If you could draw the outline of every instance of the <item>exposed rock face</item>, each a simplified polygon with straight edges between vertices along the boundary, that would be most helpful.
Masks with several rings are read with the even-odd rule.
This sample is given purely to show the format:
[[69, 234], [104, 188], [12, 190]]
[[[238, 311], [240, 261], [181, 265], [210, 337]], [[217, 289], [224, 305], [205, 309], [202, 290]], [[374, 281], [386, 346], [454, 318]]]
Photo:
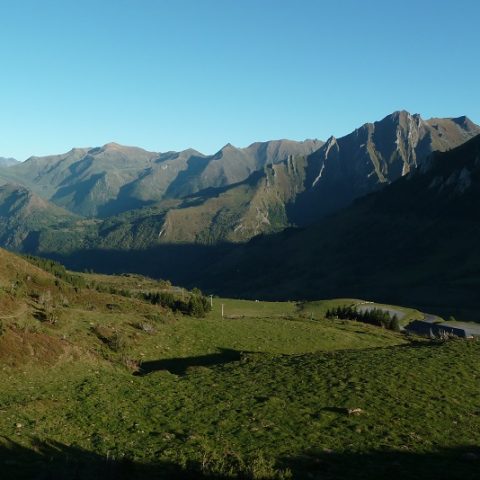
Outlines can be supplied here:
[[295, 219], [301, 224], [306, 224], [347, 205], [356, 198], [376, 190], [383, 185], [390, 183], [421, 165], [433, 151], [444, 151], [454, 148], [480, 133], [480, 128], [465, 117], [450, 119], [432, 119], [425, 121], [418, 114], [413, 115], [405, 111], [398, 111], [378, 122], [365, 124], [347, 136], [337, 139], [332, 137], [319, 149], [308, 157], [305, 193], [299, 198], [294, 210]]

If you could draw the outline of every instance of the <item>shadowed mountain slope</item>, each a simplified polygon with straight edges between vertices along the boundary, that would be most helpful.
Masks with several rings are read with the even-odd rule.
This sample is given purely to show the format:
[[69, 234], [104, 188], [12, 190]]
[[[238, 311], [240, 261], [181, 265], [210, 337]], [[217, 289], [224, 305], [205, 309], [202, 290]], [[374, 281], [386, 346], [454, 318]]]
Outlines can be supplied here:
[[[70, 211], [84, 216], [105, 219], [72, 225], [71, 233], [75, 239], [66, 242], [69, 247], [86, 245], [81, 236], [88, 235], [88, 244], [104, 248], [146, 248], [162, 243], [194, 243], [213, 244], [226, 241], [245, 241], [259, 234], [277, 232], [289, 226], [309, 224], [347, 205], [356, 198], [390, 183], [417, 166], [434, 150], [447, 150], [463, 142], [480, 129], [466, 118], [422, 120], [420, 116], [401, 111], [388, 116], [381, 121], [365, 125], [341, 139], [330, 138], [326, 144], [315, 140], [296, 142], [285, 140], [255, 143], [246, 148], [240, 149], [228, 144], [213, 156], [206, 156], [192, 149], [181, 152], [157, 153], [111, 143], [98, 148], [73, 149], [66, 154], [46, 157], [32, 157], [25, 162], [1, 169], [0, 178], [24, 185], [42, 197]], [[55, 251], [59, 245], [50, 243], [41, 249]], [[69, 235], [68, 229], [61, 233]]]
[[[422, 162], [433, 149], [443, 150], [462, 142], [479, 129], [466, 118], [423, 121], [419, 116], [413, 116], [405, 112], [398, 112], [375, 124], [369, 124], [335, 143], [338, 148], [336, 157], [332, 159], [328, 143], [311, 155], [288, 155], [286, 160], [279, 162], [292, 148], [287, 148], [284, 142], [270, 142], [266, 144], [255, 144], [241, 151], [227, 144], [211, 161], [203, 160], [206, 167], [195, 176], [177, 181], [169, 187], [166, 194], [177, 198], [164, 201], [149, 208], [107, 220], [102, 228], [103, 247], [135, 248], [167, 243], [190, 243], [213, 244], [224, 241], [237, 242], [245, 241], [257, 235], [277, 232], [289, 226], [309, 223], [346, 205], [359, 196], [376, 190], [397, 179]], [[247, 173], [237, 171], [244, 168], [255, 170], [244, 180], [234, 184], [233, 179], [242, 177]], [[326, 158], [319, 174], [314, 171], [322, 154]], [[215, 186], [208, 187], [207, 178], [220, 180]], [[259, 168], [267, 157], [275, 163]], [[151, 181], [151, 174], [144, 181]], [[256, 158], [256, 164], [248, 163]]]
[[257, 238], [231, 252], [212, 268], [208, 279], [203, 276], [205, 286], [240, 295], [261, 296], [269, 298], [325, 298], [333, 296], [359, 297], [363, 296], [400, 303], [410, 303], [444, 312], [454, 305], [462, 305], [471, 317], [479, 318], [476, 306], [480, 275], [480, 257], [477, 246], [480, 241], [480, 217], [478, 206], [480, 202], [480, 135], [450, 152], [435, 154], [419, 168], [381, 191], [362, 198], [349, 207], [315, 225], [301, 230], [288, 230], [274, 236]]
[[417, 114], [413, 115], [405, 111], [397, 111], [378, 122], [365, 124], [348, 135], [337, 139], [333, 136], [319, 149], [308, 157], [304, 193], [298, 197], [289, 214], [297, 224], [304, 225], [346, 206], [356, 198], [376, 190], [383, 186], [396, 180], [422, 164], [423, 160], [434, 151], [444, 151], [457, 147], [480, 132], [480, 128], [466, 117], [424, 120]]
[[[271, 298], [311, 298], [341, 296], [372, 297], [387, 301], [443, 308], [453, 302], [471, 305], [478, 260], [474, 244], [479, 240], [474, 205], [478, 204], [475, 153], [478, 137], [442, 154], [431, 154], [432, 150], [446, 150], [469, 138], [480, 129], [466, 118], [421, 120], [420, 116], [398, 111], [379, 122], [365, 125], [346, 137], [332, 139], [309, 155], [319, 142], [265, 142], [239, 150], [229, 144], [210, 158], [192, 150], [159, 154], [111, 143], [99, 149], [76, 149], [59, 157], [33, 158], [20, 165], [2, 169], [1, 176], [14, 177], [25, 174], [24, 182], [71, 209], [107, 217], [83, 219], [68, 214], [24, 189], [3, 186], [0, 201], [1, 243], [9, 248], [59, 258], [71, 267], [109, 272], [136, 271], [232, 295], [264, 296]], [[373, 192], [344, 210], [357, 196]], [[303, 230], [288, 229], [300, 225], [311, 225]], [[237, 245], [259, 236], [245, 246]], [[324, 218], [330, 212], [338, 212], [331, 217]], [[449, 172], [439, 175], [441, 167]]]
[[44, 200], [24, 187], [12, 184], [0, 185], [0, 244], [8, 248], [15, 249], [22, 249], [28, 242], [28, 238], [31, 233], [38, 230], [52, 228], [53, 226], [73, 222], [76, 217], [72, 214]]

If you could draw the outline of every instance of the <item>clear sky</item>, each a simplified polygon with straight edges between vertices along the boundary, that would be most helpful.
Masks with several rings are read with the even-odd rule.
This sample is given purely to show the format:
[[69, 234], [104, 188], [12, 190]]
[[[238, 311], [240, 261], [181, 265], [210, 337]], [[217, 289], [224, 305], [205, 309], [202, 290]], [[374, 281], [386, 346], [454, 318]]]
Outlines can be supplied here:
[[344, 135], [365, 122], [379, 119], [395, 110], [405, 109], [425, 117], [466, 115], [480, 123], [480, 0], [0, 0], [0, 156], [13, 156], [21, 160], [29, 156], [64, 152], [75, 146], [97, 146], [112, 141], [159, 151], [176, 150], [193, 147], [205, 153], [213, 153], [227, 142], [243, 147], [255, 141], [281, 138], [302, 139]]

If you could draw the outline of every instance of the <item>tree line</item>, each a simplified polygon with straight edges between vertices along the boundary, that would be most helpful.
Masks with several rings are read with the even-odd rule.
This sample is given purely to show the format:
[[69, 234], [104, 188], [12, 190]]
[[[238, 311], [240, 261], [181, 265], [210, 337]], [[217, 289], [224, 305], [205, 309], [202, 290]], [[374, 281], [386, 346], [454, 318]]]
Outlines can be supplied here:
[[378, 326], [395, 331], [400, 331], [400, 325], [398, 317], [396, 314], [391, 315], [389, 312], [378, 308], [367, 309], [363, 311], [359, 311], [353, 306], [341, 306], [327, 310], [326, 315], [327, 318], [336, 318], [341, 319], [354, 320]]
[[83, 277], [70, 272], [66, 269], [64, 265], [59, 262], [50, 259], [44, 258], [39, 257], [31, 255], [23, 255], [23, 258], [32, 264], [52, 274], [57, 278], [66, 282], [77, 288], [83, 288], [88, 287]]
[[195, 288], [189, 295], [187, 299], [179, 298], [169, 292], [164, 292], [160, 291], [154, 292], [145, 292], [142, 294], [144, 299], [155, 305], [160, 305], [175, 312], [179, 311], [184, 314], [200, 318], [205, 316], [211, 309], [210, 303], [200, 290]]
[[[134, 297], [142, 299], [156, 305], [160, 305], [173, 311], [200, 318], [205, 316], [211, 309], [210, 303], [200, 290], [196, 287], [186, 294], [186, 298], [179, 298], [171, 293], [162, 291], [150, 292], [136, 292], [126, 288], [117, 288], [111, 285], [104, 285], [94, 282], [86, 282], [82, 276], [68, 271], [63, 264], [54, 260], [30, 255], [23, 255], [23, 258], [32, 264], [52, 274], [57, 278], [66, 282], [77, 288], [92, 288], [102, 293], [108, 293], [123, 296], [129, 298]], [[171, 283], [167, 281], [159, 280], [160, 286], [170, 287]]]

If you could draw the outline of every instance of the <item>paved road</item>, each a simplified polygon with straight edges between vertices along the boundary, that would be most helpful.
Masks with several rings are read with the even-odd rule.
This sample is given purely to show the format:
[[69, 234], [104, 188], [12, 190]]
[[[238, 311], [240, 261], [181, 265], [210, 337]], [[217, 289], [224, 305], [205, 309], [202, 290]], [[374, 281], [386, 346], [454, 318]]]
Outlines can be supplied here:
[[443, 321], [440, 317], [430, 314], [424, 313], [423, 321], [427, 323], [435, 323], [438, 325], [464, 329], [466, 332], [467, 336], [480, 336], [480, 324], [472, 322], [460, 322], [454, 321], [456, 322]]
[[480, 336], [480, 324], [472, 322], [450, 322], [446, 321], [439, 324], [442, 325], [449, 326], [463, 329], [465, 330], [467, 335], [470, 336]]
[[[439, 325], [465, 329], [467, 336], [480, 336], [480, 324], [472, 322], [454, 322], [444, 321], [439, 317], [433, 314], [423, 313], [424, 317], [422, 321], [429, 323], [435, 323]], [[380, 306], [373, 303], [365, 303], [356, 305], [356, 309], [361, 312], [369, 311], [375, 309], [381, 310], [387, 312], [391, 315], [397, 315], [398, 319], [400, 320], [406, 315], [405, 312], [389, 307]]]

